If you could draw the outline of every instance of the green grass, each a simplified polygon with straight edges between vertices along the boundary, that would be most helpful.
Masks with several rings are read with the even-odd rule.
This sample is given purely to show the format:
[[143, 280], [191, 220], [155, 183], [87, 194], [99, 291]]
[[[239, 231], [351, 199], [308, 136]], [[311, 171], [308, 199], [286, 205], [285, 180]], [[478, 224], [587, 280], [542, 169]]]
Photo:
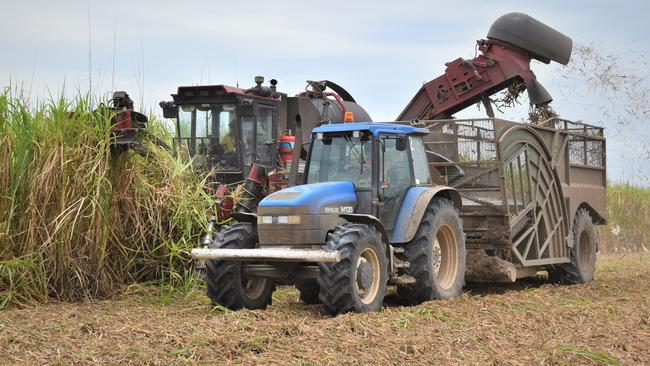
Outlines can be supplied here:
[[[600, 246], [601, 251], [610, 252], [626, 250], [631, 251], [643, 250], [644, 247], [650, 250], [650, 224], [648, 220], [650, 216], [650, 188], [646, 187], [639, 187], [629, 183], [609, 183], [607, 189], [608, 225], [602, 228]], [[617, 227], [620, 228], [620, 232], [617, 236], [612, 233], [612, 229]]]
[[622, 364], [618, 360], [610, 356], [605, 353], [596, 351], [591, 351], [583, 348], [567, 345], [563, 345], [559, 347], [560, 352], [571, 353], [582, 356], [592, 361], [596, 361], [600, 364], [615, 366], [619, 366]]
[[[79, 97], [75, 100], [54, 99], [42, 104], [30, 105], [14, 91], [6, 89], [0, 95], [0, 233], [0, 309], [12, 305], [23, 305], [51, 298], [70, 300], [111, 296], [125, 285], [137, 282], [155, 282], [178, 289], [191, 288], [193, 279], [189, 250], [199, 242], [211, 201], [203, 189], [203, 182], [192, 170], [191, 165], [148, 141], [142, 155], [130, 150], [119, 154], [110, 150], [110, 116], [107, 111], [93, 111], [87, 98]], [[155, 119], [150, 122], [150, 130], [160, 139], [169, 140], [169, 131]]]

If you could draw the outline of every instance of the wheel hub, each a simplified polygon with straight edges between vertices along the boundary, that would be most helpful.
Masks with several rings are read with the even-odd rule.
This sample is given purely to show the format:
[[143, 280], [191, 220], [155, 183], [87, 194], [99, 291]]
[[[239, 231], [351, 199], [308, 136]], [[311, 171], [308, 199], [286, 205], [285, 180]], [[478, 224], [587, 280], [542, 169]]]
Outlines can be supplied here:
[[360, 290], [364, 291], [369, 288], [372, 284], [373, 278], [373, 272], [372, 265], [364, 258], [360, 258], [360, 262], [357, 268], [357, 282]]
[[439, 240], [436, 238], [434, 241], [432, 251], [432, 262], [434, 275], [437, 276], [439, 273], [441, 265], [441, 248]]
[[367, 248], [362, 251], [357, 260], [356, 267], [356, 274], [354, 284], [357, 295], [362, 303], [369, 304], [375, 301], [380, 285], [380, 267], [378, 257], [374, 250]]
[[446, 290], [451, 288], [454, 284], [457, 278], [459, 264], [458, 257], [457, 240], [452, 228], [448, 225], [444, 224], [439, 227], [435, 235], [432, 245], [432, 270], [441, 288]]
[[252, 278], [248, 279], [242, 279], [242, 283], [244, 291], [249, 298], [255, 298], [259, 297], [263, 293], [266, 282], [265, 278]]

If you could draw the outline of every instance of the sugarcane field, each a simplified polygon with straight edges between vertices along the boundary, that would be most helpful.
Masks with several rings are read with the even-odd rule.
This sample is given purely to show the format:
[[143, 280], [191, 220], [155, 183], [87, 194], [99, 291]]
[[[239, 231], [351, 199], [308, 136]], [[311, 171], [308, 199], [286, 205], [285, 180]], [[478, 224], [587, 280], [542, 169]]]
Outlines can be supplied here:
[[116, 1], [111, 3], [71, 0], [49, 3], [30, 0], [3, 3], [4, 20], [0, 24], [0, 145], [0, 365], [230, 365], [650, 365], [650, 128], [650, 73], [649, 4], [637, 0], [628, 3], [502, 2], [302, 2]]

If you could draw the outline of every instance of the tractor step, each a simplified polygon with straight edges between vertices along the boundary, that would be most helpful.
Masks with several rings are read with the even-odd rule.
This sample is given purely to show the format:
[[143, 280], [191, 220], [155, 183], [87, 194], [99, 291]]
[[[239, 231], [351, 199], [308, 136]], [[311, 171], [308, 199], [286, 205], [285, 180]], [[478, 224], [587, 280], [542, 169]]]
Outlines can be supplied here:
[[413, 276], [407, 275], [399, 275], [401, 276], [391, 277], [388, 282], [389, 285], [405, 285], [412, 284], [416, 282], [416, 280]]

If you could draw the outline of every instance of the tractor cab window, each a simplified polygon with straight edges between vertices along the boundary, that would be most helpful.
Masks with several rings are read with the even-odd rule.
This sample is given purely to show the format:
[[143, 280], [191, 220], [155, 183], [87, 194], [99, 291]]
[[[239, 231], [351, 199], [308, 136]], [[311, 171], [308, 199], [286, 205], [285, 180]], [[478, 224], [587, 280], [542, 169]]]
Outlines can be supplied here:
[[368, 132], [356, 131], [345, 133], [325, 134], [321, 139], [318, 135], [313, 139], [307, 175], [307, 183], [329, 182], [336, 181], [351, 181], [357, 189], [371, 189], [372, 177], [372, 141], [371, 136]]
[[426, 149], [421, 137], [409, 136], [411, 153], [413, 160], [413, 166], [415, 181], [415, 185], [428, 185], [432, 183], [427, 157]]
[[380, 137], [381, 148], [380, 163], [380, 194], [384, 203], [379, 210], [378, 216], [384, 225], [386, 230], [390, 231], [394, 229], [394, 224], [402, 202], [406, 192], [412, 185], [412, 175], [410, 167], [410, 162], [409, 151], [406, 143], [407, 138], [389, 135]]

